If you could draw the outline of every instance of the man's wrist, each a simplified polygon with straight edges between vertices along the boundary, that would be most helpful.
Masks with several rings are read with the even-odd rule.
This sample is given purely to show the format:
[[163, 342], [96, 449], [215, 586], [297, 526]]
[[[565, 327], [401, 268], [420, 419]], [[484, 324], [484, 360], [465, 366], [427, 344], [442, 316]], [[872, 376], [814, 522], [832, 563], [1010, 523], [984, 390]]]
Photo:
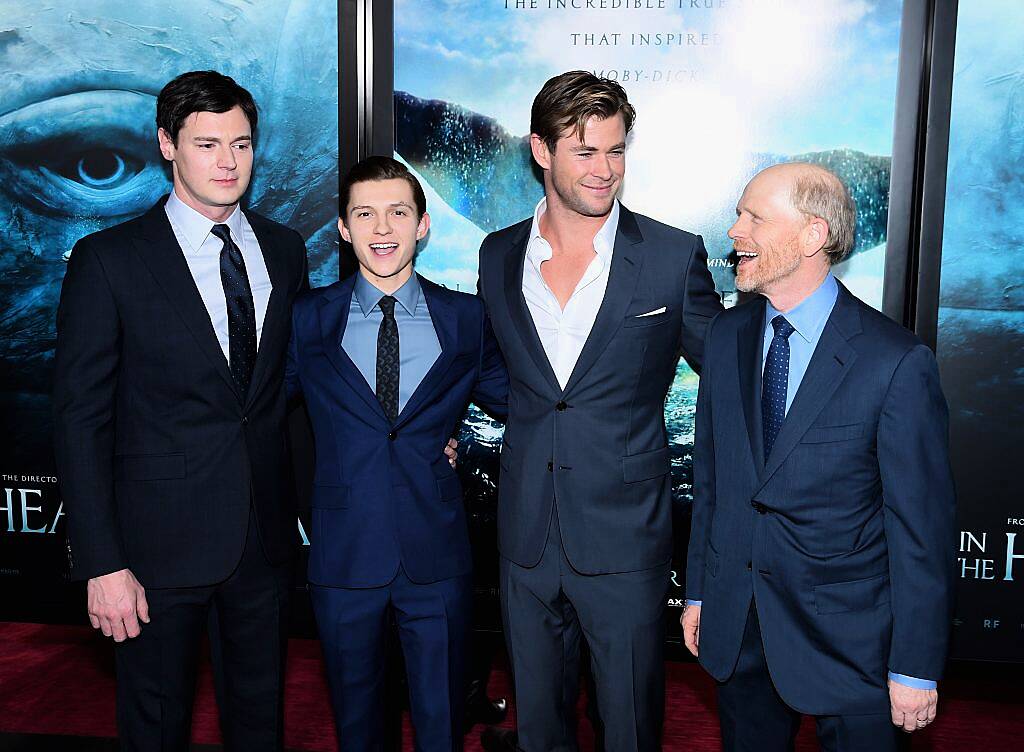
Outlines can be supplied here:
[[922, 679], [888, 671], [888, 677], [891, 681], [914, 689], [933, 690], [937, 688], [937, 682], [933, 680]]

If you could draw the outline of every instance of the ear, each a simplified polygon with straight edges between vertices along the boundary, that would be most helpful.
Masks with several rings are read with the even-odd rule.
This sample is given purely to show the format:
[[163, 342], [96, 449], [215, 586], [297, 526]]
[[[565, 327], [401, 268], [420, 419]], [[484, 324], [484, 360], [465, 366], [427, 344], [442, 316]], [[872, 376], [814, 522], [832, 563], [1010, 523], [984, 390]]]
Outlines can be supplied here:
[[158, 140], [160, 150], [164, 158], [168, 161], [173, 161], [175, 154], [176, 148], [173, 140], [167, 132], [162, 128], [158, 128]]
[[829, 226], [826, 220], [818, 217], [812, 218], [803, 231], [804, 249], [804, 255], [810, 258], [818, 254], [827, 242], [829, 235]]
[[346, 242], [350, 243], [352, 242], [350, 233], [344, 222], [343, 218], [339, 218], [338, 223], [338, 227], [342, 237]]
[[415, 239], [420, 240], [426, 236], [430, 226], [430, 217], [428, 213], [425, 212], [420, 218]]
[[542, 169], [550, 169], [551, 161], [551, 155], [546, 143], [541, 137], [536, 134], [531, 134], [530, 139], [531, 149], [534, 159]]

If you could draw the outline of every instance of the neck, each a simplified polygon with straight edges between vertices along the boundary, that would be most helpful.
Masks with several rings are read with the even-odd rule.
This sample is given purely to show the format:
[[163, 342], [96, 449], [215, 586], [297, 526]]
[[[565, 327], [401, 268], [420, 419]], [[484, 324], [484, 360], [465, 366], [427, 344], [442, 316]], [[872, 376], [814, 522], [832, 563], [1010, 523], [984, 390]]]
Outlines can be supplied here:
[[413, 268], [411, 264], [390, 277], [379, 277], [366, 267], [360, 266], [360, 272], [368, 282], [382, 292], [388, 295], [392, 295], [406, 283], [411, 277], [413, 273]]
[[178, 183], [174, 183], [174, 192], [177, 198], [183, 203], [217, 224], [223, 223], [234, 212], [238, 205], [237, 203], [226, 206], [213, 206], [205, 204], [197, 200], [185, 187]]
[[583, 215], [567, 207], [557, 199], [553, 200], [554, 192], [550, 190], [547, 194], [546, 209], [540, 219], [540, 231], [552, 247], [553, 254], [566, 247], [584, 246], [592, 250], [594, 239], [603, 226], [611, 212], [596, 217]]
[[807, 275], [802, 279], [796, 279], [784, 280], [789, 284], [783, 284], [779, 288], [765, 291], [764, 295], [775, 309], [782, 313], [786, 313], [794, 309], [819, 288], [829, 273], [830, 267], [826, 267], [821, 270], [816, 270], [813, 276]]

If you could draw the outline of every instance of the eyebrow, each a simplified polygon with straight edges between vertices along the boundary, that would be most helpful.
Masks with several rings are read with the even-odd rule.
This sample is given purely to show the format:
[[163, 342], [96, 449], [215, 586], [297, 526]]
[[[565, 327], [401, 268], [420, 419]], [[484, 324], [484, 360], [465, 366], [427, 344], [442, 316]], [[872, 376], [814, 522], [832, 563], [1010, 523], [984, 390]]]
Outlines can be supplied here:
[[[410, 209], [414, 208], [408, 203], [403, 201], [399, 201], [388, 204], [389, 207], [404, 207]], [[359, 205], [351, 207], [349, 211], [350, 213], [357, 210], [366, 209], [373, 209], [374, 207], [367, 205]]]
[[[574, 153], [593, 153], [599, 150], [595, 147], [584, 145], [570, 148], [570, 151]], [[608, 149], [608, 151], [612, 151], [624, 149], [626, 145], [625, 142], [621, 142]]]
[[[193, 142], [204, 142], [221, 143], [221, 139], [211, 136], [193, 136]], [[242, 136], [238, 136], [230, 140], [230, 144], [241, 141], [251, 142], [253, 138], [249, 135]]]

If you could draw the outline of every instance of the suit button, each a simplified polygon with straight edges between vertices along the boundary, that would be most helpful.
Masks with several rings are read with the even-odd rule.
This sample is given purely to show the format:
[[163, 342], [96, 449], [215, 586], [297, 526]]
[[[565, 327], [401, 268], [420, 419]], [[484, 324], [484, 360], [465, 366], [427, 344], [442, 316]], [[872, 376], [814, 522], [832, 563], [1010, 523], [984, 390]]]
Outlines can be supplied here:
[[553, 472], [553, 463], [554, 462], [550, 461], [547, 464], [547, 468], [548, 472]]
[[248, 417], [244, 415], [241, 421], [243, 425], [248, 425], [249, 421]]
[[752, 500], [751, 503], [752, 508], [759, 514], [763, 515], [768, 512], [768, 508], [762, 503]]
[[566, 402], [562, 401], [559, 401], [556, 405], [556, 410], [561, 412], [562, 411], [566, 410], [568, 406]]
[[397, 431], [392, 431], [388, 433], [388, 438], [391, 442], [396, 440], [398, 435]]

